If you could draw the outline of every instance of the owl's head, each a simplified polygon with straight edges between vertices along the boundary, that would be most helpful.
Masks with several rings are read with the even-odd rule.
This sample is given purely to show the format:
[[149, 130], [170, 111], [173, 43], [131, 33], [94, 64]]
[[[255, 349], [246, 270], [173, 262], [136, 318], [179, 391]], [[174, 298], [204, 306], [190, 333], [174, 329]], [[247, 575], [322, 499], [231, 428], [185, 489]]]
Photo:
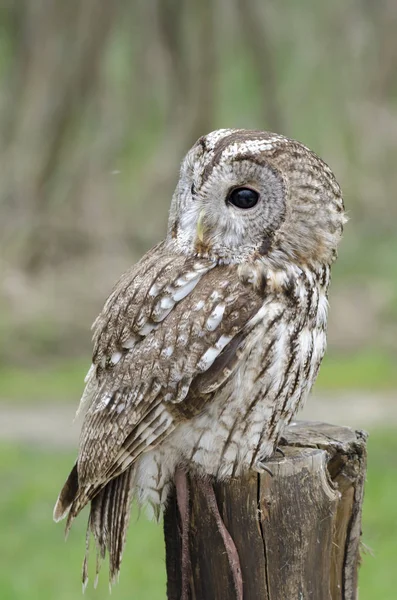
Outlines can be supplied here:
[[256, 131], [223, 129], [215, 131], [199, 139], [183, 160], [178, 184], [172, 200], [167, 241], [175, 250], [191, 255], [207, 256], [227, 263], [239, 263], [263, 257], [277, 267], [282, 267], [286, 261], [309, 265], [331, 263], [334, 259], [345, 219], [341, 191], [329, 167], [318, 157], [301, 143], [273, 133]]

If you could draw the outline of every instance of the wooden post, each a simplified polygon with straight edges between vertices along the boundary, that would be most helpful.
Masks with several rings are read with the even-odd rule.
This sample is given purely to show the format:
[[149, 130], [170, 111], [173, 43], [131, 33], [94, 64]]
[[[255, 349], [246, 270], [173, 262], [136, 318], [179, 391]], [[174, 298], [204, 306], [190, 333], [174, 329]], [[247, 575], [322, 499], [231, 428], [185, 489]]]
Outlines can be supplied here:
[[[366, 433], [348, 428], [319, 423], [295, 422], [288, 427], [280, 443], [285, 457], [277, 455], [268, 462], [273, 475], [250, 473], [236, 479], [213, 485], [222, 517], [238, 549], [242, 570], [245, 600], [356, 600], [361, 528], [361, 514], [366, 465]], [[189, 475], [190, 503], [190, 547], [191, 563], [190, 600], [232, 600], [236, 598], [233, 581], [222, 540], [200, 490], [200, 483]], [[167, 593], [169, 600], [180, 600], [181, 591], [179, 519], [174, 491], [163, 519], [166, 545]]]

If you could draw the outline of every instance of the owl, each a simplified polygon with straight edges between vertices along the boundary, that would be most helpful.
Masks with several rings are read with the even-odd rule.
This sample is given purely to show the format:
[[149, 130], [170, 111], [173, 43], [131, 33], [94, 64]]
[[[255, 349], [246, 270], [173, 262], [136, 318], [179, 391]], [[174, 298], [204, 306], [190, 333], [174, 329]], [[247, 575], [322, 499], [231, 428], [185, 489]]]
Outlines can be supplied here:
[[[207, 493], [209, 509], [215, 514], [231, 564], [238, 598], [243, 598], [238, 553], [219, 516], [210, 480], [232, 478], [250, 469], [261, 472], [276, 449], [282, 431], [305, 400], [315, 380], [326, 347], [327, 297], [331, 266], [335, 260], [345, 218], [340, 188], [328, 166], [303, 144], [274, 133], [236, 129], [220, 129], [198, 139], [182, 162], [179, 179], [171, 204], [167, 236], [120, 278], [93, 326], [93, 359], [80, 405], [84, 415], [77, 461], [60, 494], [54, 510], [55, 521], [67, 517], [66, 530], [86, 504], [91, 504], [87, 533], [87, 546], [92, 533], [96, 542], [99, 565], [108, 551], [111, 582], [118, 576], [133, 497], [159, 514], [174, 483], [181, 515], [183, 553], [187, 552], [187, 517], [189, 506], [185, 473], [196, 473]], [[87, 583], [87, 555], [83, 565], [83, 583]], [[190, 560], [182, 558], [185, 567]]]

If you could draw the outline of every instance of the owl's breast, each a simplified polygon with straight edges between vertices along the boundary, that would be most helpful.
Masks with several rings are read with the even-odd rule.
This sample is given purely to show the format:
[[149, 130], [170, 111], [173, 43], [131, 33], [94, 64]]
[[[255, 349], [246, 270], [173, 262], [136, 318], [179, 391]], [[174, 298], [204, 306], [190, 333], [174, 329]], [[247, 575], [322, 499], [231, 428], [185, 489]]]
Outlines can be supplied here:
[[245, 470], [258, 468], [258, 463], [272, 455], [283, 428], [295, 414], [307, 396], [314, 382], [326, 345], [326, 322], [327, 306], [326, 289], [312, 280], [310, 285], [306, 282], [296, 290], [298, 301], [294, 302], [282, 297], [267, 299], [253, 321], [254, 325], [242, 351], [237, 368], [199, 415], [180, 424], [161, 446], [150, 452], [144, 458], [146, 475], [153, 470], [153, 480], [161, 481], [163, 485], [172, 478], [175, 469], [178, 465], [220, 478], [235, 476]]

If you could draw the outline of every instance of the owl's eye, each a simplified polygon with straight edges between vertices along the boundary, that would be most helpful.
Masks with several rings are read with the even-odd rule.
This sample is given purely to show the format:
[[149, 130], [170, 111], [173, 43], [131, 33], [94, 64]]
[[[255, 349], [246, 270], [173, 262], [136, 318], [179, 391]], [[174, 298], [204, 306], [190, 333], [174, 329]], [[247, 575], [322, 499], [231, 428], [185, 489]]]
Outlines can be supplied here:
[[243, 209], [249, 209], [254, 207], [258, 203], [259, 199], [259, 193], [253, 189], [242, 187], [232, 189], [228, 195], [227, 202], [238, 208]]

